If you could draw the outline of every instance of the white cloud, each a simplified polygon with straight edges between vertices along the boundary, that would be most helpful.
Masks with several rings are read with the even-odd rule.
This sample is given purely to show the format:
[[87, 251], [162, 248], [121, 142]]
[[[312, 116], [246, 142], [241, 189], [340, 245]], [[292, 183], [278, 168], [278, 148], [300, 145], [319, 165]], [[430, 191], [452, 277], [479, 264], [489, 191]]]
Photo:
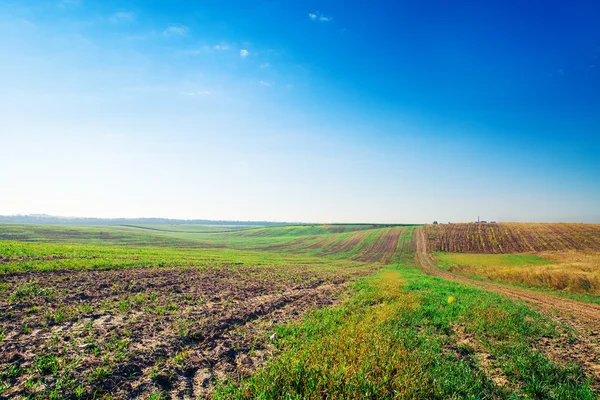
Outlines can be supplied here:
[[172, 25], [163, 31], [163, 35], [168, 36], [187, 36], [189, 32], [189, 28], [187, 26], [183, 25]]
[[186, 96], [193, 97], [203, 96], [207, 96], [213, 94], [209, 91], [205, 90], [204, 91], [190, 92], [182, 92], [181, 94]]
[[123, 22], [133, 21], [135, 18], [135, 13], [131, 12], [117, 12], [114, 14], [109, 18], [110, 22], [114, 23]]
[[260, 84], [263, 86], [268, 87], [272, 86], [272, 83], [264, 81], [260, 80], [262, 81], [259, 81], [259, 85]]
[[315, 21], [324, 22], [328, 22], [332, 20], [332, 18], [324, 15], [317, 12], [318, 13], [309, 13], [308, 15], [310, 20]]
[[180, 51], [180, 54], [191, 55], [210, 54], [216, 52], [227, 51], [232, 50], [230, 46], [226, 44], [219, 45], [204, 45], [200, 47], [187, 49], [187, 50]]
[[240, 50], [240, 56], [241, 58], [245, 58], [249, 56], [249, 54], [250, 54], [248, 50], [244, 49]]
[[260, 68], [268, 68], [272, 65], [268, 62], [267, 62], [260, 64]]

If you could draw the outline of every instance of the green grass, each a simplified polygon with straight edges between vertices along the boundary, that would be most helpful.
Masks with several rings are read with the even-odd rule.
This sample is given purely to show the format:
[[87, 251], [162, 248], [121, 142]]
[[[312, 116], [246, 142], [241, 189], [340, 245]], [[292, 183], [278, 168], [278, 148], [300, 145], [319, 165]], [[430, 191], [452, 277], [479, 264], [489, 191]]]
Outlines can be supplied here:
[[[590, 388], [590, 382], [577, 365], [556, 365], [536, 349], [536, 342], [543, 338], [558, 336], [553, 324], [521, 303], [512, 301], [495, 294], [465, 287], [455, 283], [425, 276], [405, 264], [395, 268], [389, 268], [356, 284], [354, 288], [356, 293], [341, 306], [317, 311], [301, 321], [277, 328], [275, 332], [279, 356], [242, 383], [221, 382], [214, 397], [223, 399], [320, 398], [474, 398], [567, 398], [590, 399], [597, 398]], [[482, 354], [495, 360], [493, 367], [482, 365]], [[496, 384], [491, 375], [499, 376], [508, 382], [504, 385]]]
[[152, 247], [74, 244], [38, 243], [11, 241], [0, 241], [0, 254], [9, 259], [9, 263], [0, 263], [0, 274], [5, 273], [68, 270], [99, 270], [123, 268], [150, 267], [181, 267], [200, 268], [217, 267], [222, 265], [283, 266], [287, 264], [305, 265], [307, 269], [331, 269], [361, 266], [358, 262], [347, 260], [327, 260], [300, 254], [292, 254], [281, 251], [266, 251], [227, 249], [177, 247]]
[[540, 257], [536, 255], [528, 254], [482, 254], [460, 253], [443, 253], [439, 252], [434, 254], [439, 267], [446, 269], [453, 267], [464, 265], [471, 266], [498, 266], [515, 267], [535, 265], [543, 265], [554, 264], [554, 262]]

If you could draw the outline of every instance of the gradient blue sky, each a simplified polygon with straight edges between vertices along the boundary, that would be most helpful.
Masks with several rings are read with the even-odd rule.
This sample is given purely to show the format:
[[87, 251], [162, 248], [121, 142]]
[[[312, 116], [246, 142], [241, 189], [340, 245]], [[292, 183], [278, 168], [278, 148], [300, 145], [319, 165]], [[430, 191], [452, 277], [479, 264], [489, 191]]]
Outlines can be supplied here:
[[37, 213], [72, 216], [197, 218], [326, 222], [412, 222], [489, 220], [600, 222], [600, 1], [96, 1], [87, 0], [9, 1], [0, 2], [0, 214]]

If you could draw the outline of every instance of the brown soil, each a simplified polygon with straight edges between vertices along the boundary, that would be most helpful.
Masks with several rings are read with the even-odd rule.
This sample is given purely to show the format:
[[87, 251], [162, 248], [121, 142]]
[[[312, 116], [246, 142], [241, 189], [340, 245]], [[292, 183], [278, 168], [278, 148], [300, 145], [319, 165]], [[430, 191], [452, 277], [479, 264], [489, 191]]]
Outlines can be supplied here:
[[596, 389], [600, 388], [600, 305], [585, 303], [494, 283], [470, 278], [437, 268], [427, 251], [428, 247], [427, 239], [424, 229], [418, 227], [415, 231], [415, 236], [417, 251], [416, 255], [418, 263], [426, 274], [435, 276], [474, 286], [483, 289], [501, 294], [513, 299], [525, 301], [535, 306], [548, 315], [561, 322], [576, 329], [578, 334], [574, 341], [567, 338], [566, 333], [558, 343], [549, 340], [538, 344], [539, 348], [545, 352], [553, 359], [558, 361], [573, 360], [580, 362], [584, 368], [595, 380]]
[[[480, 366], [485, 375], [498, 386], [507, 387], [511, 389], [517, 389], [512, 385], [510, 380], [496, 364], [496, 360], [493, 355], [483, 349], [476, 339], [470, 334], [465, 332], [459, 325], [454, 328], [455, 341], [448, 341], [446, 349], [454, 353], [459, 359], [476, 361]], [[466, 351], [465, 346], [471, 350]]]
[[[272, 351], [268, 331], [274, 324], [294, 319], [311, 309], [333, 304], [352, 274], [317, 275], [300, 270], [283, 273], [276, 269], [229, 266], [204, 269], [174, 268], [168, 269], [150, 268], [98, 271], [68, 271], [4, 275], [6, 293], [13, 296], [0, 296], [0, 328], [5, 333], [0, 345], [0, 374], [16, 367], [21, 373], [8, 379], [10, 387], [0, 398], [22, 398], [32, 395], [43, 395], [44, 390], [56, 388], [59, 378], [83, 383], [86, 390], [82, 398], [97, 397], [103, 393], [111, 393], [114, 398], [147, 398], [150, 393], [160, 391], [174, 398], [203, 397], [209, 394], [216, 378], [239, 379], [261, 364]], [[40, 359], [53, 356], [57, 361], [49, 367], [40, 366]], [[59, 393], [62, 398], [73, 398], [72, 388]], [[107, 368], [103, 376], [94, 374], [102, 368]], [[27, 380], [39, 383], [34, 388]]]

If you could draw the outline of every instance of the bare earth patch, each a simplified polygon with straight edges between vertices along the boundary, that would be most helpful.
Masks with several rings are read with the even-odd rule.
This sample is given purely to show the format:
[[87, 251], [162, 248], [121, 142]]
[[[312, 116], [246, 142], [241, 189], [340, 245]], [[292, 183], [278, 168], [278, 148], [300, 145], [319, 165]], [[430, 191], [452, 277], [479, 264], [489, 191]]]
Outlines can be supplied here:
[[296, 318], [311, 309], [333, 304], [346, 286], [346, 282], [357, 272], [315, 273], [296, 268], [283, 269], [222, 266], [218, 268], [195, 269], [185, 268], [147, 268], [100, 271], [72, 271], [3, 275], [4, 286], [0, 296], [0, 347], [0, 398], [21, 398], [29, 396], [68, 398], [90, 398], [110, 393], [113, 398], [140, 398], [158, 392], [177, 398], [208, 396], [216, 379], [238, 379], [248, 374], [264, 361], [271, 353], [268, 332], [272, 325]]

